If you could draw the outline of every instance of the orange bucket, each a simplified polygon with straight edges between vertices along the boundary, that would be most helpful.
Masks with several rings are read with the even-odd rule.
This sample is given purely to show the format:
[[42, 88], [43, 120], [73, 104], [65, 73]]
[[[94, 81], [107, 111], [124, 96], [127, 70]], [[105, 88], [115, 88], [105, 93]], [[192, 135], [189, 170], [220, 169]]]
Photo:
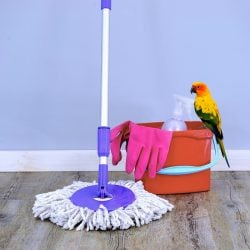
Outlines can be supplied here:
[[[202, 166], [208, 164], [211, 160], [211, 140], [213, 136], [212, 132], [203, 126], [202, 122], [196, 121], [186, 121], [187, 131], [174, 131], [167, 158], [165, 163], [165, 167], [178, 166]], [[146, 191], [157, 194], [168, 194], [185, 193], [205, 191], [210, 190], [210, 169], [208, 169], [203, 171], [191, 174], [177, 175], [173, 175], [157, 174], [155, 178], [149, 178], [146, 172], [142, 179]], [[154, 122], [150, 123], [139, 123], [141, 125], [158, 128], [162, 128], [163, 122]]]

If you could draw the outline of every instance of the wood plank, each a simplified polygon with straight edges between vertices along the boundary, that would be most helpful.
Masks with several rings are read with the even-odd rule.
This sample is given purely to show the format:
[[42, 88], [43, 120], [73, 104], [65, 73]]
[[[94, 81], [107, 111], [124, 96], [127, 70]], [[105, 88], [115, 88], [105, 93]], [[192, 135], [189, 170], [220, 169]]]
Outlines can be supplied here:
[[0, 213], [0, 249], [7, 249], [7, 247], [12, 237], [16, 232], [20, 226], [21, 222], [18, 222], [16, 214], [20, 207], [21, 201], [19, 200], [2, 200], [1, 198]]
[[5, 247], [2, 249], [46, 249], [47, 239], [49, 235], [52, 228], [56, 226], [48, 222], [42, 222], [32, 218], [32, 214], [31, 209], [33, 202], [30, 200], [21, 201], [19, 200], [9, 200], [5, 209], [9, 209], [9, 204], [16, 203], [18, 204], [17, 210], [11, 210], [16, 213], [12, 220], [11, 219], [6, 227], [6, 225], [1, 228], [5, 229], [1, 231], [1, 239], [3, 239], [2, 245]]
[[[53, 249], [57, 250], [58, 249], [63, 250], [80, 249], [80, 244], [81, 238], [85, 235], [82, 235], [86, 232], [82, 232], [73, 230], [71, 231], [67, 230], [67, 231], [62, 229], [62, 228], [55, 226], [54, 226], [47, 238], [46, 241], [46, 249]], [[90, 249], [92, 248], [88, 248], [86, 249]]]
[[[211, 192], [194, 193], [190, 194], [168, 195], [162, 196], [175, 205], [173, 211], [164, 215], [161, 219], [139, 228], [132, 228], [128, 230], [123, 230], [99, 232], [86, 232], [66, 231], [48, 221], [43, 222], [33, 217], [32, 208], [36, 194], [52, 191], [72, 183], [73, 180], [78, 180], [91, 182], [97, 179], [97, 172], [50, 172], [34, 173], [0, 173], [0, 249], [30, 249], [34, 250], [51, 249], [68, 249], [103, 249], [107, 250], [116, 249], [136, 250], [143, 249], [171, 250], [188, 249], [220, 249], [224, 250], [239, 249], [250, 249], [250, 214], [249, 210], [250, 204], [250, 172], [212, 172]], [[133, 176], [120, 172], [109, 172], [109, 180], [133, 179]]]
[[19, 176], [21, 176], [17, 173], [0, 173], [0, 199], [9, 199], [10, 195], [18, 189], [19, 180]]
[[[218, 248], [227, 249], [250, 249], [250, 245], [249, 242], [250, 238], [249, 207], [249, 202], [247, 205], [244, 199], [239, 197], [240, 191], [237, 187], [236, 181], [231, 182], [232, 176], [235, 174], [231, 173], [231, 175], [226, 174], [224, 180], [219, 180], [217, 179], [212, 181], [212, 188], [210, 194], [210, 201], [209, 206], [210, 216], [210, 220], [214, 228], [213, 233]], [[248, 189], [249, 194], [249, 180], [247, 185], [244, 187], [244, 191]], [[245, 177], [242, 176], [239, 180], [241, 184], [244, 179], [245, 182]], [[235, 188], [232, 186], [236, 186]]]

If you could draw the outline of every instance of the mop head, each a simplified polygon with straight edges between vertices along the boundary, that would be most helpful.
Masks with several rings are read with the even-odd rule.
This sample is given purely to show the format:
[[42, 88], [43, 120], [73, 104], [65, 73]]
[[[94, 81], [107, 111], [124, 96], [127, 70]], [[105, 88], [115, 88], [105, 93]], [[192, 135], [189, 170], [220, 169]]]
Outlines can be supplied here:
[[125, 181], [109, 182], [109, 184], [114, 184], [124, 186], [132, 190], [136, 198], [136, 200], [125, 208], [122, 207], [110, 212], [102, 205], [100, 205], [99, 209], [95, 211], [74, 205], [70, 199], [73, 193], [82, 188], [92, 185], [96, 185], [96, 182], [90, 183], [78, 181], [70, 185], [52, 192], [45, 193], [37, 195], [33, 208], [33, 213], [35, 217], [39, 217], [42, 220], [48, 219], [52, 222], [66, 229], [73, 230], [71, 229], [81, 230], [86, 229], [87, 231], [92, 230], [106, 230], [127, 229], [133, 226], [139, 227], [152, 221], [160, 219], [162, 215], [173, 209], [173, 205], [166, 200], [159, 197], [144, 190], [143, 183], [140, 181], [136, 182], [130, 181]]

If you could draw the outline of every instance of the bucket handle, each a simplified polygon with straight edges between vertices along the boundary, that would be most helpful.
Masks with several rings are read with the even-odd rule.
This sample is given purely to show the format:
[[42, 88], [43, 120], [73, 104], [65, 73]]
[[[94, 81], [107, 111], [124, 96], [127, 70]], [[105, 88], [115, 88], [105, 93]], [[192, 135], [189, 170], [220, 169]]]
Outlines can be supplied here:
[[210, 163], [199, 167], [195, 166], [176, 166], [164, 168], [163, 168], [156, 174], [171, 175], [181, 175], [192, 174], [196, 173], [209, 169], [215, 165], [218, 162], [219, 158], [219, 152], [218, 145], [214, 136], [213, 138], [214, 154]]

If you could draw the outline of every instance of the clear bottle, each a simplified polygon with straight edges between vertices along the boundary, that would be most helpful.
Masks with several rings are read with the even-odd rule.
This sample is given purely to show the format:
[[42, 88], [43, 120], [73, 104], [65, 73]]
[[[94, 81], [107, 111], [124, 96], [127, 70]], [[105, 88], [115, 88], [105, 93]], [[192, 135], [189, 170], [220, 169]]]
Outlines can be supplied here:
[[189, 106], [190, 99], [188, 98], [177, 95], [174, 95], [175, 102], [175, 106], [172, 117], [163, 123], [162, 129], [169, 131], [182, 131], [187, 130], [187, 126], [183, 119], [183, 116], [184, 112], [188, 112], [190, 104]]

